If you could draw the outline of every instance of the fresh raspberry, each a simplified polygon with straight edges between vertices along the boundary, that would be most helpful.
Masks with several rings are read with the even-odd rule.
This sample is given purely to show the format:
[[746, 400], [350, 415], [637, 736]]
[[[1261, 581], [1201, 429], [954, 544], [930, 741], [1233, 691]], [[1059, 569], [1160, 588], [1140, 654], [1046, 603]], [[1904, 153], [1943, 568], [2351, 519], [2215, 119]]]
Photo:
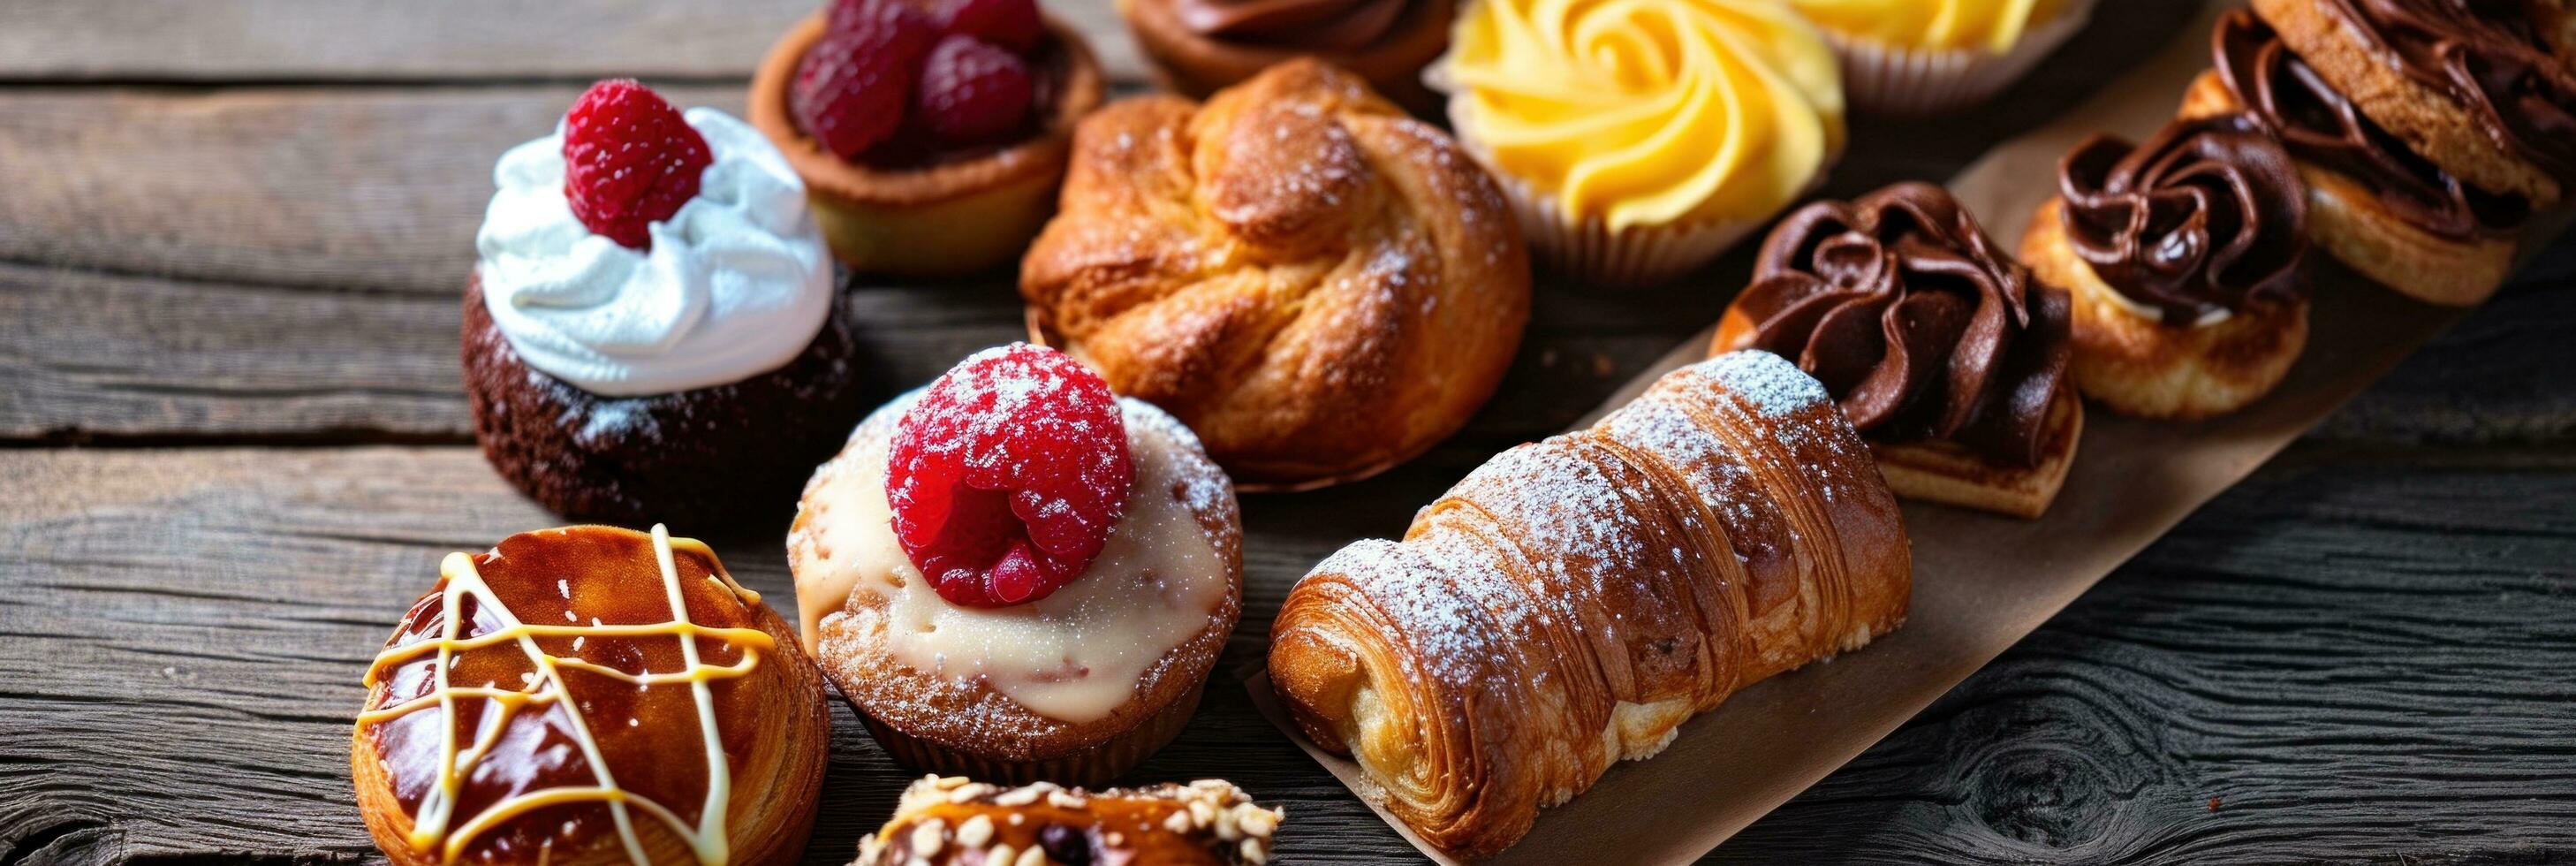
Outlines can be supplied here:
[[922, 69], [914, 104], [918, 122], [936, 138], [956, 146], [997, 141], [1018, 130], [1027, 116], [1035, 93], [1029, 69], [1018, 57], [999, 47], [970, 36], [949, 35], [936, 45]]
[[801, 59], [790, 97], [790, 108], [801, 128], [835, 154], [851, 161], [893, 135], [901, 127], [921, 62], [937, 40], [937, 28], [927, 15], [901, 0], [848, 0], [832, 7], [826, 36]]
[[1037, 47], [1044, 35], [1044, 24], [1035, 0], [946, 0], [939, 27], [944, 34], [973, 36], [1024, 57]]
[[1014, 344], [975, 354], [932, 383], [902, 417], [890, 447], [887, 490], [898, 542], [943, 599], [974, 607], [1007, 606], [1041, 599], [1080, 576], [1100, 551], [1124, 510], [1133, 474], [1121, 412], [1106, 382], [1066, 354], [1026, 344]]
[[565, 192], [572, 212], [591, 231], [632, 249], [650, 249], [649, 223], [669, 219], [699, 191], [701, 174], [713, 159], [704, 138], [685, 121], [681, 113], [654, 92], [630, 78], [597, 82], [576, 101], [564, 121]]

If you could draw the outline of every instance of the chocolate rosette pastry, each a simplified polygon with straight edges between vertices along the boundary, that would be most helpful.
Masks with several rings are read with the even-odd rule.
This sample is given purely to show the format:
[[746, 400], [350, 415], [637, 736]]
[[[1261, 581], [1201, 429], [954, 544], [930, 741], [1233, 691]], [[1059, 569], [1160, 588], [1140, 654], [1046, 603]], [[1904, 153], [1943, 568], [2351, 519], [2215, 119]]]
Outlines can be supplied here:
[[2489, 191], [2519, 194], [2550, 207], [2576, 175], [2576, 66], [2570, 66], [2563, 5], [2539, 0], [2256, 0], [2253, 7], [2333, 90], [2351, 97], [2360, 110], [2445, 170]]
[[2511, 264], [2517, 234], [2533, 212], [2529, 201], [2520, 195], [2484, 191], [2416, 153], [2405, 141], [2378, 124], [2299, 56], [2263, 19], [2242, 10], [2225, 15], [2212, 33], [2213, 69], [2192, 85], [2181, 112], [2188, 118], [2245, 112], [2289, 151], [2307, 185], [2310, 232], [2316, 244], [2364, 275], [2411, 296], [2434, 303], [2467, 304], [2483, 299], [2500, 284]]
[[1447, 48], [1458, 0], [1119, 0], [1116, 5], [1127, 22], [1141, 54], [1153, 64], [1159, 82], [1183, 95], [1201, 99], [1253, 77], [1263, 70], [1299, 57], [1313, 57], [1360, 75], [1381, 94], [1415, 112], [1435, 110], [1439, 99], [1422, 83], [1422, 70]]
[[2238, 114], [2173, 122], [2141, 146], [2099, 134], [2080, 144], [2061, 161], [2060, 183], [2066, 237], [2079, 257], [2120, 296], [2169, 325], [2208, 324], [2258, 304], [2304, 302], [2306, 292], [2300, 268], [2306, 249], [2304, 186], [2288, 154], [2251, 115]]
[[2140, 145], [2100, 134], [2077, 145], [2060, 163], [2060, 195], [2033, 218], [2021, 257], [2044, 282], [2068, 287], [2074, 298], [2072, 375], [2082, 393], [2125, 413], [2156, 418], [2201, 418], [2233, 411], [2275, 388], [2305, 345], [2309, 303], [2303, 266], [2309, 244], [2305, 185], [2296, 163], [2256, 116], [2238, 113], [2175, 120]]
[[2045, 509], [2072, 451], [2081, 408], [2061, 389], [2069, 365], [2072, 306], [2067, 291], [2043, 284], [1998, 247], [1970, 213], [1944, 189], [1928, 184], [1904, 182], [1850, 202], [1818, 201], [1794, 213], [1775, 228], [1762, 250], [1753, 282], [1730, 307], [1713, 351], [1758, 348], [1789, 358], [1823, 384], [1846, 416], [1874, 446], [1897, 494], [2034, 516]]

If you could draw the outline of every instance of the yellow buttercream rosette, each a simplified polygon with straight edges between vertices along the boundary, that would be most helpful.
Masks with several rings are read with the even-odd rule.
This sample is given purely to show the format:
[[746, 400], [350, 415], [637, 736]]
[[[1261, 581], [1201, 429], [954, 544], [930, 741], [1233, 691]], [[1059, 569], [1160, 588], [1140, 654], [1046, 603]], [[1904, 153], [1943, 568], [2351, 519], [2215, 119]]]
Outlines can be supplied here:
[[1845, 143], [1843, 98], [1834, 56], [1815, 28], [1779, 0], [1479, 0], [1462, 14], [1434, 80], [1451, 93], [1451, 114], [1462, 141], [1499, 176], [1518, 202], [1534, 245], [1562, 268], [1616, 282], [1649, 282], [1698, 266], [1813, 187]]
[[1977, 49], [1999, 54], [2012, 50], [2030, 29], [2051, 22], [2065, 10], [2066, 0], [1789, 0], [1808, 19], [1831, 32], [1886, 45], [1934, 49]]

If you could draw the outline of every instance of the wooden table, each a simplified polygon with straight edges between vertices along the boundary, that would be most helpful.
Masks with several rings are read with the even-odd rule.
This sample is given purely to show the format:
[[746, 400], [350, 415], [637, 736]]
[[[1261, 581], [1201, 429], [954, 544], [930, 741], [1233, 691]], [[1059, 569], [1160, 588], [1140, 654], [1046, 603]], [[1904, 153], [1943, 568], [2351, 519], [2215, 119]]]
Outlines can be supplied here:
[[[146, 859], [368, 860], [376, 857], [352, 804], [344, 754], [362, 666], [448, 550], [481, 550], [508, 533], [558, 522], [510, 492], [474, 450], [457, 372], [458, 301], [497, 154], [544, 131], [591, 78], [639, 75], [681, 103], [738, 109], [750, 65], [810, 0], [379, 1], [10, 0], [0, 7], [0, 363], [0, 753], [0, 863]], [[2576, 854], [2576, 383], [2576, 243], [2563, 242], [2490, 306], [1892, 737], [1712, 855], [1726, 861], [2454, 859], [2537, 863]], [[1616, 296], [1549, 284], [1504, 392], [1458, 438], [1381, 479], [1319, 493], [1246, 499], [1247, 613], [1193, 726], [1137, 777], [1229, 776], [1291, 815], [1279, 854], [1292, 862], [1405, 861], [1413, 852], [1254, 713], [1236, 682], [1259, 666], [1268, 624], [1293, 579], [1349, 538], [1397, 533], [1416, 507], [1497, 449], [1559, 430], [1716, 313], [1747, 269], [1742, 254], [1676, 287]], [[2187, 3], [2107, 2], [2082, 38], [1995, 107], [1928, 122], [1862, 122], [1828, 193], [1845, 196], [1900, 178], [1944, 178], [1994, 140], [2060, 110], [2171, 35]], [[857, 285], [851, 299], [884, 390], [923, 382], [969, 351], [1021, 333], [1008, 274], [947, 285]], [[836, 705], [837, 742], [811, 861], [839, 862], [907, 780]], [[717, 541], [747, 584], [787, 597], [777, 531]], [[1134, 53], [1105, 3], [1064, 1], [1130, 89], [1144, 86]]]

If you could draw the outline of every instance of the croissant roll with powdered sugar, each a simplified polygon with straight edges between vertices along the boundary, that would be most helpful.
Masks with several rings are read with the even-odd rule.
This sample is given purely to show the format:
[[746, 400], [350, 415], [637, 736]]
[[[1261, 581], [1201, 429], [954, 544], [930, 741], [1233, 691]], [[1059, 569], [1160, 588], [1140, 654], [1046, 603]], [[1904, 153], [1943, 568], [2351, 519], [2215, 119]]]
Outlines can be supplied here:
[[1680, 723], [1755, 681], [1869, 642], [1902, 622], [1910, 594], [1910, 550], [1895, 502], [1862, 440], [1819, 383], [1776, 355], [1744, 350], [1678, 370], [1591, 428], [1518, 447], [1491, 459], [1418, 515], [1402, 541], [1359, 541], [1323, 561], [1294, 588], [1275, 623], [1269, 667], [1276, 689], [1305, 733], [1325, 748], [1354, 756], [1374, 785], [1373, 798], [1430, 843], [1465, 857], [1500, 852], [1527, 832], [1539, 810], [1583, 792], [1616, 760], [1648, 758], [1669, 743]]

